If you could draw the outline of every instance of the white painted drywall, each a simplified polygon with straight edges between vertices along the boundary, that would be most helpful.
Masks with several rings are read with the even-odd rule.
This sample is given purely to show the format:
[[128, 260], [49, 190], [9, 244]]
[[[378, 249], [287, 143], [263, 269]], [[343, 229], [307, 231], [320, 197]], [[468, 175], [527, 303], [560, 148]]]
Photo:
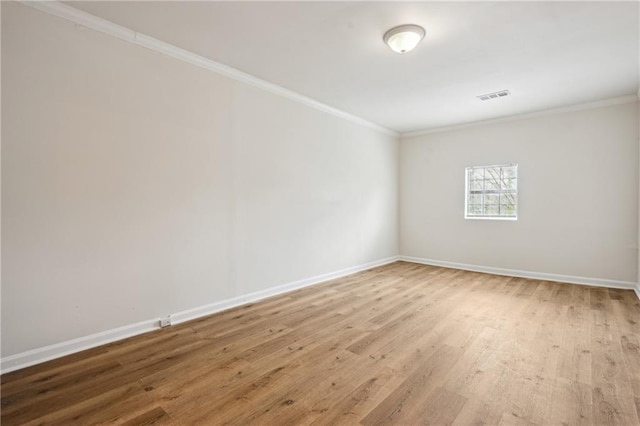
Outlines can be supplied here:
[[[638, 216], [638, 231], [639, 233], [638, 238], [638, 242], [639, 246], [637, 264], [638, 270], [638, 274], [636, 278], [636, 282], [635, 291], [638, 297], [640, 298], [640, 206], [639, 204]], [[638, 126], [638, 146], [640, 147], [640, 107], [639, 105], [637, 118], [638, 118], [637, 124]], [[640, 103], [640, 88], [637, 93], [637, 96]], [[640, 204], [640, 193], [639, 195], [639, 202]], [[640, 190], [640, 182], [639, 184], [639, 192]], [[640, 148], [639, 152], [640, 155]]]
[[397, 139], [179, 61], [75, 25], [19, 4], [2, 2], [2, 353], [3, 357], [330, 272], [398, 254], [398, 143]]
[[[401, 254], [405, 256], [506, 269], [630, 282], [636, 282], [638, 257], [638, 103], [625, 104], [483, 125], [405, 138], [401, 140], [401, 201], [400, 212], [401, 234]], [[464, 220], [465, 166], [493, 164], [519, 163], [519, 208], [517, 221]]]

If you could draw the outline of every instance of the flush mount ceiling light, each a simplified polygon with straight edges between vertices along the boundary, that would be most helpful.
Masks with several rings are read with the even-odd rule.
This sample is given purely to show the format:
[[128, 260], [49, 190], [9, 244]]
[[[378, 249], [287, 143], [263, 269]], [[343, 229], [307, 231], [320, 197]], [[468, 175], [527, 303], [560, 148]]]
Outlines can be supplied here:
[[403, 25], [392, 28], [385, 33], [383, 39], [386, 44], [394, 51], [398, 53], [405, 53], [413, 50], [425, 35], [425, 30], [421, 26], [410, 24], [408, 25]]

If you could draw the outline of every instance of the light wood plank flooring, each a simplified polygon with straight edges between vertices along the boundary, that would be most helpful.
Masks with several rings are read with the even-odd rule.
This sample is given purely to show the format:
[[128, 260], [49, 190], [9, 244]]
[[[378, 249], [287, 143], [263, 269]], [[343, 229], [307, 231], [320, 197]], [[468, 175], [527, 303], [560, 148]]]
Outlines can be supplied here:
[[2, 424], [183, 424], [336, 425], [499, 424], [522, 425], [570, 424], [581, 425], [640, 425], [640, 303], [633, 292], [506, 277], [398, 262], [193, 321], [73, 355], [2, 376]]

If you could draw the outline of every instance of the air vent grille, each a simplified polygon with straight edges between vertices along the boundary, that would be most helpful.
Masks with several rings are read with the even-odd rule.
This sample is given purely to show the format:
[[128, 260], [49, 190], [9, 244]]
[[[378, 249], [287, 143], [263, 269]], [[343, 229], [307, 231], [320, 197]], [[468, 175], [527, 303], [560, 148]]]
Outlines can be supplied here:
[[477, 96], [477, 98], [483, 101], [485, 101], [493, 99], [504, 98], [502, 97], [510, 96], [511, 94], [509, 90], [503, 90], [501, 91], [495, 92], [481, 95]]

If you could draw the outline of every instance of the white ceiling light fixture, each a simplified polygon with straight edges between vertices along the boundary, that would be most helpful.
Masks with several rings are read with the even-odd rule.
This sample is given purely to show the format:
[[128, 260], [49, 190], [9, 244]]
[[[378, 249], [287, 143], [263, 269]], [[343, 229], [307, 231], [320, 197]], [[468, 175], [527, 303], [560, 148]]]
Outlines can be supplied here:
[[409, 24], [395, 27], [387, 31], [384, 35], [383, 40], [392, 50], [398, 53], [406, 53], [414, 49], [423, 38], [425, 35], [425, 29], [417, 25]]

